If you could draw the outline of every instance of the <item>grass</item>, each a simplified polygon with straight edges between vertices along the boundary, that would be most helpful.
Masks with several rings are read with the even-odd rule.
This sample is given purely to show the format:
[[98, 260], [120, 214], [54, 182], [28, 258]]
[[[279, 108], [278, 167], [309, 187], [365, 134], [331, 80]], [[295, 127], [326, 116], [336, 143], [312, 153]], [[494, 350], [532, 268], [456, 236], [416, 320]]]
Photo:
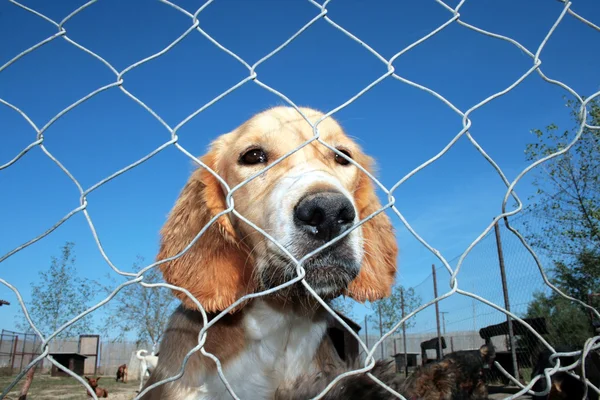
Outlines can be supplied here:
[[[48, 374], [44, 374], [36, 373], [28, 394], [28, 400], [56, 399], [67, 400], [79, 400], [90, 399], [87, 395], [83, 385], [73, 378], [69, 377], [52, 377]], [[99, 386], [106, 389], [109, 394], [109, 399], [120, 400], [132, 399], [136, 395], [136, 391], [139, 387], [139, 381], [116, 382], [114, 376], [103, 376], [99, 382]], [[17, 400], [23, 382], [25, 377], [10, 391], [5, 400]], [[13, 380], [15, 376], [0, 376], [0, 392], [6, 388]]]
[[520, 368], [520, 370], [521, 378], [527, 383], [531, 381], [532, 368]]
[[[47, 373], [41, 373], [37, 372], [29, 391], [28, 400], [55, 400], [59, 399], [63, 400], [88, 400], [84, 387], [72, 377], [52, 377]], [[102, 376], [100, 383], [100, 387], [105, 388], [109, 393], [108, 399], [115, 400], [130, 400], [135, 397], [139, 385], [139, 381], [131, 380], [128, 383], [116, 382], [114, 376]], [[23, 378], [12, 390], [5, 399], [8, 400], [16, 400], [23, 382], [25, 378]], [[0, 376], [0, 392], [10, 384], [15, 376]], [[528, 381], [531, 373], [531, 369], [521, 369], [522, 376]]]

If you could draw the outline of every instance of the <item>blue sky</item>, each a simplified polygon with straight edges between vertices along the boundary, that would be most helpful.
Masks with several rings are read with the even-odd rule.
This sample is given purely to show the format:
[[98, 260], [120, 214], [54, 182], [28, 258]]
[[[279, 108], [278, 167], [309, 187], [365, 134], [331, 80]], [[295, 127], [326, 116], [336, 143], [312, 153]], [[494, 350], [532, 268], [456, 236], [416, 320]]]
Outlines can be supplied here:
[[[417, 231], [449, 260], [461, 253], [499, 212], [505, 188], [497, 174], [464, 137], [444, 157], [400, 186], [395, 195], [398, 208]], [[380, 181], [388, 188], [443, 148], [462, 128], [461, 118], [447, 106], [429, 94], [389, 78], [334, 116], [378, 163]], [[116, 88], [110, 88], [70, 111], [46, 130], [44, 143], [85, 188], [135, 161], [169, 140], [171, 134], [150, 114]], [[88, 210], [108, 256], [121, 269], [130, 270], [137, 254], [151, 261], [157, 251], [158, 231], [192, 168], [190, 160], [172, 147], [88, 195]], [[396, 73], [435, 90], [464, 111], [485, 98], [509, 86], [531, 67], [532, 60], [512, 45], [454, 24], [395, 60]], [[328, 111], [340, 105], [387, 71], [385, 66], [361, 46], [321, 19], [275, 56], [258, 67], [258, 78], [298, 104]], [[148, 105], [172, 127], [194, 111], [248, 75], [246, 68], [194, 31], [168, 53], [125, 74], [124, 87]], [[0, 72], [0, 98], [22, 109], [39, 127], [76, 100], [117, 79], [105, 65], [59, 37]], [[106, 59], [119, 71], [169, 45], [192, 24], [188, 17], [159, 1], [100, 0], [66, 22], [67, 36]], [[80, 203], [76, 186], [36, 147], [16, 163], [0, 172], [0, 255], [44, 232]], [[471, 114], [473, 135], [512, 180], [527, 165], [523, 149], [534, 138], [529, 130], [556, 123], [565, 128], [572, 126], [563, 97], [568, 93], [533, 74], [514, 90]], [[320, 12], [307, 1], [266, 1], [216, 0], [199, 15], [202, 29], [251, 65], [269, 53]], [[328, 5], [328, 16], [388, 59], [451, 18], [451, 13], [433, 1], [410, 2], [336, 0]], [[31, 282], [67, 240], [76, 242], [77, 266], [85, 277], [98, 279], [111, 270], [101, 256], [84, 216], [77, 214], [49, 236], [0, 263], [0, 276], [16, 286], [28, 301]], [[541, 54], [544, 74], [567, 84], [583, 96], [599, 90], [598, 74], [600, 34], [567, 14]], [[479, 1], [467, 1], [461, 10], [461, 19], [475, 26], [514, 38], [534, 53], [562, 10], [562, 3], [543, 0]], [[250, 81], [181, 127], [179, 144], [200, 156], [212, 139], [235, 128], [254, 113], [284, 101]], [[4, 0], [0, 4], [0, 65], [57, 31], [53, 25]], [[401, 251], [399, 281], [408, 286], [420, 284], [439, 261], [407, 232], [395, 217]], [[35, 139], [35, 133], [20, 114], [0, 104], [0, 165], [9, 161]], [[72, 0], [52, 1], [34, 0], [22, 3], [58, 22], [85, 2]], [[0, 295], [13, 303], [1, 309], [0, 328], [12, 329], [18, 305], [11, 291], [0, 286]], [[600, 14], [600, 5], [594, 0], [576, 1], [572, 9], [591, 20]], [[475, 267], [463, 270], [462, 279], [476, 287], [483, 272]], [[533, 192], [526, 178], [516, 189], [523, 200]], [[203, 2], [196, 0], [174, 2], [193, 13]], [[357, 316], [362, 317], [367, 309], [357, 306]], [[511, 267], [517, 272], [524, 268], [516, 261]], [[493, 251], [486, 260], [495, 268]]]

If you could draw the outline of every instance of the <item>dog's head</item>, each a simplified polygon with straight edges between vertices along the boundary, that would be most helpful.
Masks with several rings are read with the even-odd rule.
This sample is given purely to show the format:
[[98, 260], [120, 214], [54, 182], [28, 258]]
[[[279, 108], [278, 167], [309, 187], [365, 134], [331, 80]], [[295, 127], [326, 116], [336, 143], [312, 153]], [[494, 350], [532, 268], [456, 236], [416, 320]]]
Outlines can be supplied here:
[[[236, 190], [232, 196], [236, 211], [269, 234], [298, 260], [340, 235], [347, 234], [342, 239], [307, 259], [303, 264], [306, 282], [323, 298], [330, 299], [345, 294], [359, 301], [373, 301], [390, 295], [396, 270], [397, 248], [392, 225], [384, 213], [379, 214], [359, 227], [347, 232], [356, 224], [381, 208], [370, 178], [353, 164], [318, 142], [312, 142]], [[209, 313], [223, 310], [243, 295], [277, 286], [296, 277], [296, 264], [275, 244], [231, 212], [217, 219], [182, 257], [160, 264], [166, 282], [188, 289]], [[200, 159], [232, 188], [271, 165], [278, 159], [301, 145], [313, 136], [313, 129], [294, 108], [278, 107], [258, 114], [235, 130], [216, 139], [208, 153]], [[187, 247], [206, 224], [219, 213], [228, 208], [225, 188], [212, 173], [199, 167], [190, 177], [161, 231], [162, 237], [158, 261], [175, 256]], [[372, 171], [372, 161], [331, 117], [318, 124], [321, 139], [355, 161], [368, 171]], [[299, 282], [293, 288], [280, 293], [286, 296], [306, 296]], [[314, 123], [324, 115], [303, 107], [302, 112]], [[185, 306], [195, 308], [193, 302], [180, 292], [176, 293]]]
[[482, 345], [479, 350], [479, 353], [483, 362], [484, 366], [490, 367], [490, 369], [494, 362], [496, 357], [496, 353], [494, 345], [490, 342], [490, 343]]
[[85, 378], [88, 382], [91, 388], [94, 389], [98, 386], [98, 382], [101, 378], [102, 377], [92, 378], [85, 376]]

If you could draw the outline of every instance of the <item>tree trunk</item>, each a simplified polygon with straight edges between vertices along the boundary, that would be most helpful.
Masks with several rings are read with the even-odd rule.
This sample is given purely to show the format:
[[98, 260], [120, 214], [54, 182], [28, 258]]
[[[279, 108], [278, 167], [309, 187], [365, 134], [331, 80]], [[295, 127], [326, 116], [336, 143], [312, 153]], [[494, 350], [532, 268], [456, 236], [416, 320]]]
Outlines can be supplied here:
[[28, 392], [33, 380], [36, 368], [37, 368], [37, 364], [36, 364], [27, 372], [25, 381], [21, 389], [21, 392], [19, 396], [18, 400], [26, 400]]

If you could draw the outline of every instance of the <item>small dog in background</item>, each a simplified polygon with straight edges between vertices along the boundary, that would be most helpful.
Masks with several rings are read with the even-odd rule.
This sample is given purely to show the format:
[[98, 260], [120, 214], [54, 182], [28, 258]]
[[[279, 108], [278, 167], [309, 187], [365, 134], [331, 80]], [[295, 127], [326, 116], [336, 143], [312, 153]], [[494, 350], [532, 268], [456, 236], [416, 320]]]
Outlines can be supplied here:
[[[108, 396], [108, 392], [106, 389], [98, 387], [98, 382], [101, 378], [102, 377], [92, 378], [85, 376], [85, 378], [88, 382], [90, 386], [94, 391], [97, 397], [100, 398], [107, 398]], [[90, 390], [86, 390], [87, 396], [92, 398], [92, 394], [88, 391]]]
[[128, 369], [126, 364], [123, 364], [119, 366], [116, 373], [116, 381], [122, 380], [123, 383], [127, 383], [128, 375]]
[[[386, 385], [410, 400], [488, 400], [488, 392], [483, 376], [483, 370], [486, 365], [491, 366], [495, 357], [495, 350], [491, 344], [484, 345], [478, 350], [459, 351], [448, 354], [441, 360], [427, 364], [419, 368], [403, 382], [401, 376], [395, 373], [395, 367], [393, 361], [377, 361], [370, 373]], [[365, 374], [357, 374], [343, 379], [327, 392], [322, 399], [327, 400], [390, 400], [398, 398]], [[290, 387], [280, 388], [275, 395], [275, 400], [297, 400], [315, 397], [336, 377], [341, 373], [360, 368], [356, 366], [346, 369], [332, 369], [326, 372], [301, 377]]]
[[491, 367], [495, 358], [495, 349], [491, 343], [482, 346], [477, 350], [456, 351], [447, 355], [438, 361], [419, 368], [403, 383], [403, 391], [411, 398], [427, 400], [443, 400], [447, 399], [460, 400], [483, 400], [488, 399], [488, 392], [484, 377], [484, 367]]

